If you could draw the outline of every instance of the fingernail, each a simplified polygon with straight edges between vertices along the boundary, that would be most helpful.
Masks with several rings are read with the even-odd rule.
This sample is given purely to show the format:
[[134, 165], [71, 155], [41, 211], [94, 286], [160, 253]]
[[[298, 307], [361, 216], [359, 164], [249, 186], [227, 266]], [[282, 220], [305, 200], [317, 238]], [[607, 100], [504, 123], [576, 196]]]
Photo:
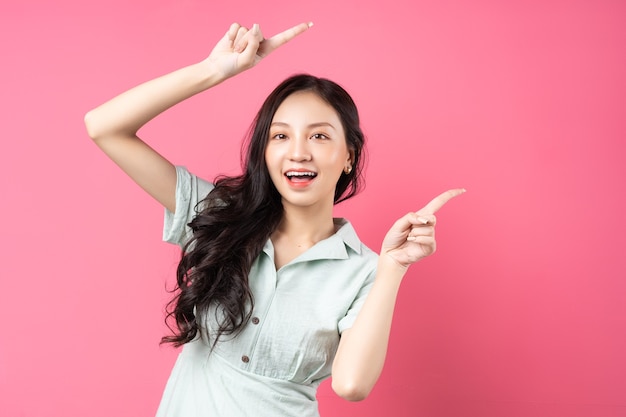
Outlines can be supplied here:
[[418, 217], [418, 219], [417, 220], [423, 224], [428, 224], [429, 220], [422, 217]]
[[256, 24], [254, 24], [252, 29], [254, 34], [258, 34], [259, 32], [259, 25], [255, 23]]
[[313, 22], [308, 22], [308, 26], [309, 28], [313, 26]]
[[406, 240], [409, 241], [415, 241], [416, 239], [416, 237], [412, 236], [408, 236]]

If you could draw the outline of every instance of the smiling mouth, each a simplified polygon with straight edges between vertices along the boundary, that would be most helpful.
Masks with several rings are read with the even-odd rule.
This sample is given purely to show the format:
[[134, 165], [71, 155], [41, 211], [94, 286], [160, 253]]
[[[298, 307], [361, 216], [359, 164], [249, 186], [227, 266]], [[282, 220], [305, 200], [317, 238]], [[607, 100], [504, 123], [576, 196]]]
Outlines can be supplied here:
[[286, 171], [285, 175], [289, 181], [293, 182], [302, 183], [310, 181], [314, 179], [318, 175], [314, 172], [306, 171]]

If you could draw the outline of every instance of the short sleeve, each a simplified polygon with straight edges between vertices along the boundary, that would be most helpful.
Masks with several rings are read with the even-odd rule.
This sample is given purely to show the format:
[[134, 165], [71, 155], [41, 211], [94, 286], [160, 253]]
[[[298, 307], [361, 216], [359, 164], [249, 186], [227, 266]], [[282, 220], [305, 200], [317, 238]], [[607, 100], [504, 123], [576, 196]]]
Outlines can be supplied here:
[[196, 216], [196, 206], [199, 201], [203, 200], [214, 187], [211, 183], [199, 178], [192, 174], [184, 167], [176, 166], [177, 177], [176, 188], [176, 209], [175, 214], [165, 208], [165, 212], [163, 234], [163, 240], [170, 243], [176, 244], [182, 247], [188, 240], [191, 236], [191, 229], [186, 225]]
[[357, 295], [346, 314], [338, 323], [338, 330], [340, 334], [345, 330], [351, 328], [359, 313], [372, 286], [373, 286], [376, 273], [376, 269], [372, 270], [364, 281]]

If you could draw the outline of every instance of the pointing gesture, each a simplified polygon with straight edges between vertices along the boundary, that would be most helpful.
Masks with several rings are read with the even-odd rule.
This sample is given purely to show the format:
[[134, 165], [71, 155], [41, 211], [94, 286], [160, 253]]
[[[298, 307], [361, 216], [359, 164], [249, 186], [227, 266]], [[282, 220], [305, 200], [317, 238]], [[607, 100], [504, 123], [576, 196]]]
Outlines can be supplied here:
[[258, 24], [254, 24], [250, 30], [236, 23], [233, 23], [222, 39], [218, 42], [205, 62], [214, 66], [221, 78], [224, 79], [231, 77], [258, 64], [262, 59], [281, 46], [302, 33], [312, 26], [312, 23], [302, 23], [275, 35], [271, 38], [265, 39]]
[[410, 265], [431, 254], [436, 250], [435, 231], [436, 218], [435, 213], [440, 209], [451, 199], [465, 192], [465, 189], [454, 189], [445, 192], [436, 197], [420, 210], [416, 212], [412, 212], [407, 214], [395, 222], [384, 238], [381, 250], [381, 256], [388, 255], [397, 263], [401, 266], [406, 268]]

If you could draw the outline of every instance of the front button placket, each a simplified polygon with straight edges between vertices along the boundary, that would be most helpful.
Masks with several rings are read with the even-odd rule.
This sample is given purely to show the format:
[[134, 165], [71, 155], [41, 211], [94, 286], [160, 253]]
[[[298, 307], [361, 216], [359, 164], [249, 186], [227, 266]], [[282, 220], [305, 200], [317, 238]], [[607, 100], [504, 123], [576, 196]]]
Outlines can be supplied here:
[[274, 265], [273, 256], [273, 247], [269, 240], [263, 251], [257, 259], [251, 270], [249, 282], [253, 294], [255, 294], [254, 309], [245, 330], [246, 336], [246, 342], [241, 345], [242, 350], [240, 350], [241, 360], [240, 364], [243, 369], [250, 370], [253, 365], [264, 358], [260, 358], [255, 359], [256, 347], [264, 327], [263, 322], [267, 317], [274, 298], [276, 289], [277, 275]]

